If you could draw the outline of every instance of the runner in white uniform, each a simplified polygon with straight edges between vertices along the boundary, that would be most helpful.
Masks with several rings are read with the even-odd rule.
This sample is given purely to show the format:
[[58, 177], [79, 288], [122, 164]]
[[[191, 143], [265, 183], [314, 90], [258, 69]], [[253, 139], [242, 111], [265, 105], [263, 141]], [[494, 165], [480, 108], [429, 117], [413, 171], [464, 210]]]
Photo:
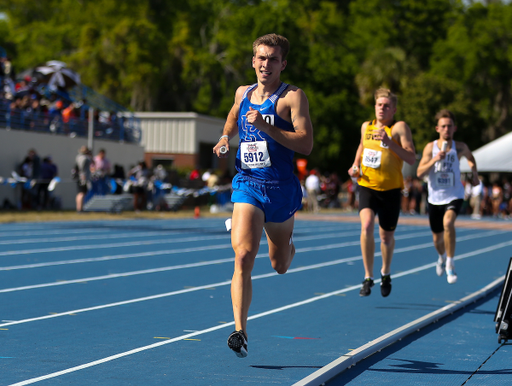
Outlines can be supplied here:
[[[428, 202], [432, 205], [445, 205], [457, 200], [464, 198], [464, 187], [461, 181], [460, 174], [459, 159], [457, 153], [455, 141], [451, 141], [450, 150], [446, 149], [444, 158], [436, 162], [429, 172], [428, 179]], [[448, 141], [434, 140], [432, 150], [432, 158], [435, 158], [442, 150], [440, 147], [440, 143], [448, 145]]]
[[455, 221], [463, 202], [464, 194], [464, 187], [461, 182], [459, 162], [461, 157], [465, 156], [472, 171], [472, 185], [479, 185], [478, 174], [474, 157], [465, 143], [453, 141], [453, 136], [457, 128], [453, 114], [447, 110], [442, 110], [435, 116], [437, 124], [436, 130], [439, 134], [439, 139], [429, 143], [425, 147], [422, 158], [417, 169], [417, 177], [422, 178], [428, 175], [428, 187], [429, 219], [433, 236], [434, 246], [440, 256], [436, 265], [436, 274], [441, 277], [446, 269], [448, 283], [452, 284], [457, 281], [453, 260], [455, 251], [456, 236], [455, 227]]

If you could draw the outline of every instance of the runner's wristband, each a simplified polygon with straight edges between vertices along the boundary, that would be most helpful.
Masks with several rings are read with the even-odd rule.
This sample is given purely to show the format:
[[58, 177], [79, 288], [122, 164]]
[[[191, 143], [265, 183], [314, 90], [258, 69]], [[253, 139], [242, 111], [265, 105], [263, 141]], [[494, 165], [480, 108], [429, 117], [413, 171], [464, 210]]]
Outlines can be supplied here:
[[224, 138], [227, 138], [229, 142], [229, 135], [223, 135], [219, 138], [219, 142], [220, 141]]

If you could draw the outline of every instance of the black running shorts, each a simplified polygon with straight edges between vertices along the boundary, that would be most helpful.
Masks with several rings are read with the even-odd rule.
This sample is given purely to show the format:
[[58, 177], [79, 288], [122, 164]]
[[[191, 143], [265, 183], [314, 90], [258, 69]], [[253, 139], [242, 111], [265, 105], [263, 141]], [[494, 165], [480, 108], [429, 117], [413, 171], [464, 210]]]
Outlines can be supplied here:
[[80, 180], [77, 183], [77, 191], [78, 193], [82, 193], [86, 194], [88, 191], [87, 183], [83, 184], [82, 184]]
[[463, 203], [463, 199], [457, 199], [447, 204], [441, 205], [434, 205], [429, 203], [428, 207], [429, 215], [429, 220], [431, 229], [433, 233], [440, 233], [444, 231], [444, 227], [443, 222], [444, 214], [449, 210], [454, 210], [457, 216], [460, 211], [461, 207]]
[[377, 191], [366, 187], [360, 186], [359, 199], [359, 211], [366, 208], [370, 208], [378, 217], [380, 227], [386, 231], [394, 231], [397, 225], [400, 212], [401, 194], [401, 188], [384, 191]]

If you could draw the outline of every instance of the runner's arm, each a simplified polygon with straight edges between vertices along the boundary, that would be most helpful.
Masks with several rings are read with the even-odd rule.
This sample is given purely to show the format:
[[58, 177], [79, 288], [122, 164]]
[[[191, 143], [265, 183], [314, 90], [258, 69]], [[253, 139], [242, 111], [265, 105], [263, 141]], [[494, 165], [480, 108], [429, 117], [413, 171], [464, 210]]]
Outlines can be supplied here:
[[241, 99], [245, 90], [248, 86], [244, 86], [238, 88], [235, 94], [235, 100], [233, 105], [230, 111], [227, 116], [226, 122], [223, 129], [222, 135], [219, 139], [217, 145], [213, 148], [213, 152], [220, 158], [225, 158], [228, 156], [227, 152], [222, 155], [220, 152], [221, 147], [225, 146], [229, 152], [229, 140], [234, 137], [238, 134], [238, 125], [237, 123], [238, 119], [239, 107]]
[[247, 121], [253, 125], [259, 130], [267, 134], [276, 141], [289, 149], [304, 155], [309, 155], [313, 147], [313, 128], [309, 111], [309, 103], [305, 94], [301, 89], [296, 88], [290, 90], [284, 98], [278, 103], [289, 103], [291, 122], [295, 131], [285, 131], [266, 122], [258, 111], [251, 108], [247, 115]]
[[400, 140], [401, 146], [396, 143], [392, 140], [383, 138], [383, 142], [396, 154], [403, 160], [412, 166], [416, 161], [416, 157], [415, 148], [413, 143], [411, 131], [409, 127], [405, 122], [401, 121], [402, 122], [398, 122], [394, 125], [392, 135], [397, 134]]
[[472, 173], [472, 185], [475, 186], [479, 185], [480, 182], [478, 178], [478, 173], [476, 163], [476, 161], [473, 155], [468, 146], [464, 143], [462, 143], [462, 150], [460, 154], [460, 156], [465, 156], [467, 160], [468, 164], [471, 169]]
[[427, 174], [437, 161], [441, 160], [438, 154], [435, 158], [432, 158], [432, 154], [433, 142], [429, 142], [425, 147], [420, 161], [417, 170], [417, 177], [421, 179]]
[[369, 122], [364, 122], [361, 128], [361, 139], [358, 147], [356, 153], [354, 161], [352, 167], [349, 169], [348, 174], [352, 177], [358, 177], [360, 174], [360, 170], [361, 156], [363, 152], [363, 137], [367, 127], [368, 123]]

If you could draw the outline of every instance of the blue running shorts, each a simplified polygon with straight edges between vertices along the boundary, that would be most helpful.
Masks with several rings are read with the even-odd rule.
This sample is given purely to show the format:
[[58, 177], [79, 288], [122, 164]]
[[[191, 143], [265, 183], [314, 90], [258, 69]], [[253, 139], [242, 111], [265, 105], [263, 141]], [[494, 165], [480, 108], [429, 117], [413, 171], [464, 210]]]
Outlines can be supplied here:
[[232, 184], [233, 192], [231, 198], [232, 203], [247, 203], [255, 206], [259, 208], [264, 212], [265, 218], [265, 222], [272, 222], [281, 223], [292, 217], [301, 206], [302, 200], [302, 191], [299, 180], [294, 176], [288, 180], [283, 182], [272, 182], [264, 181], [241, 175], [239, 172], [233, 179]]

